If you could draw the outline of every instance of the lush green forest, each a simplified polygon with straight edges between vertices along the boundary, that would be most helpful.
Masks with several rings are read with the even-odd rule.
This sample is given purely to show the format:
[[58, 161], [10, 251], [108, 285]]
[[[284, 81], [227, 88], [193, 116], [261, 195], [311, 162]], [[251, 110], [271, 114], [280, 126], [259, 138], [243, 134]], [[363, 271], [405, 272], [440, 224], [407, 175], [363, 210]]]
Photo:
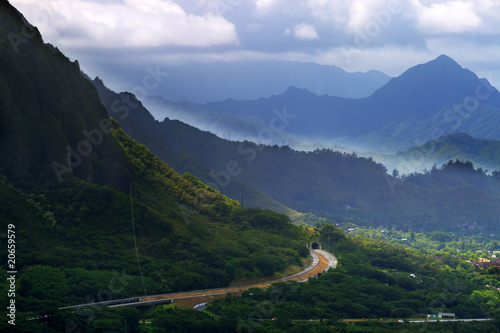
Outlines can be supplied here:
[[[370, 158], [359, 157], [355, 154], [323, 149], [310, 152], [297, 151], [285, 146], [259, 144], [228, 141], [175, 120], [155, 121], [149, 112], [137, 101], [125, 93], [117, 94], [106, 88], [100, 80], [93, 80], [109, 114], [117, 116], [117, 120], [132, 137], [144, 144], [179, 172], [190, 172], [208, 185], [247, 205], [259, 205], [276, 209], [288, 215], [297, 223], [314, 225], [325, 220], [376, 227], [397, 225], [415, 229], [448, 231], [457, 223], [477, 222], [485, 227], [489, 234], [498, 232], [497, 220], [500, 215], [500, 209], [497, 203], [500, 198], [500, 179], [496, 170], [489, 170], [491, 175], [467, 162], [455, 161], [431, 169], [422, 174], [403, 174], [396, 170], [392, 172]], [[262, 197], [262, 193], [280, 203], [281, 207], [267, 200], [256, 202], [255, 197]], [[261, 191], [258, 196], [249, 187]], [[300, 215], [297, 219], [297, 211], [309, 216]], [[132, 103], [122, 102], [127, 97]], [[121, 117], [126, 109], [127, 117]], [[311, 218], [317, 215], [323, 219]]]
[[[209, 173], [210, 180], [201, 179], [189, 169], [178, 173], [145, 146], [135, 141], [119, 124], [108, 115], [93, 84], [80, 72], [80, 68], [54, 47], [44, 43], [37, 29], [29, 24], [6, 0], [0, 0], [0, 201], [0, 240], [2, 245], [0, 264], [15, 271], [0, 271], [0, 278], [9, 283], [0, 284], [1, 330], [16, 332], [123, 332], [319, 331], [380, 331], [397, 328], [404, 329], [495, 331], [499, 322], [410, 325], [405, 323], [338, 323], [341, 318], [393, 319], [414, 317], [431, 312], [454, 312], [461, 318], [497, 317], [500, 300], [496, 287], [500, 279], [496, 269], [481, 270], [453, 256], [449, 250], [458, 240], [444, 233], [432, 233], [425, 239], [420, 229], [463, 216], [466, 221], [491, 216], [498, 188], [498, 174], [489, 176], [467, 163], [457, 161], [423, 175], [387, 175], [385, 168], [374, 161], [332, 151], [297, 152], [285, 147], [257, 145], [224, 141], [221, 147], [217, 138], [203, 132], [203, 140], [189, 147], [183, 145], [196, 130], [168, 120], [150, 131], [153, 136], [167, 128], [174, 139], [162, 147], [164, 137], [150, 148], [175, 151], [170, 156], [180, 168], [199, 158], [216, 158], [210, 164], [193, 164]], [[66, 306], [129, 297], [226, 286], [235, 280], [268, 276], [292, 266], [301, 266], [309, 252], [303, 241], [318, 240], [339, 258], [339, 267], [305, 283], [279, 283], [265, 290], [253, 289], [236, 296], [212, 302], [205, 313], [176, 309], [175, 305], [137, 310], [96, 307], [84, 309], [59, 309]], [[244, 202], [260, 195], [264, 187], [280, 201], [310, 213], [300, 216], [311, 225], [320, 221], [312, 213], [319, 212], [344, 224], [360, 221], [366, 225], [394, 224], [414, 213], [418, 217], [392, 233], [411, 232], [405, 228], [411, 226], [417, 231], [412, 242], [437, 242], [439, 252], [424, 252], [386, 241], [351, 237], [331, 223], [319, 224], [317, 231], [294, 225], [287, 216], [269, 209], [249, 208]], [[229, 180], [224, 173], [241, 177], [233, 199], [219, 192]], [[436, 213], [445, 206], [464, 207], [447, 217]], [[15, 264], [8, 262], [11, 245], [15, 245]], [[4, 320], [15, 313], [15, 326]], [[241, 151], [235, 159], [225, 151]], [[242, 187], [248, 176], [256, 181]], [[437, 202], [421, 212], [424, 203]], [[122, 113], [109, 114], [122, 121]], [[275, 200], [272, 205], [288, 209]]]
[[[412, 323], [369, 321], [347, 322], [338, 322], [334, 320], [293, 320], [281, 319], [269, 320], [265, 319], [252, 321], [240, 320], [229, 320], [225, 318], [214, 319], [211, 315], [193, 310], [178, 310], [171, 309], [158, 312], [149, 330], [151, 332], [197, 332], [201, 333], [208, 332], [249, 332], [264, 333], [268, 332], [285, 333], [299, 333], [308, 332], [312, 333], [349, 332], [367, 332], [374, 333], [397, 332], [475, 332], [498, 332], [498, 322], [463, 322], [445, 323], [433, 322], [417, 324]], [[268, 309], [261, 309], [252, 313], [258, 318], [260, 313], [266, 313]]]
[[[155, 311], [147, 314], [152, 320], [152, 332], [181, 332], [189, 327], [190, 331], [201, 331], [204, 326], [210, 331], [275, 332], [374, 332], [395, 331], [414, 332], [429, 331], [492, 332], [500, 330], [500, 292], [485, 285], [499, 283], [500, 275], [498, 271], [480, 269], [464, 261], [445, 255], [438, 259], [408, 248], [385, 241], [351, 237], [332, 225], [325, 224], [317, 231], [324, 247], [335, 253], [339, 259], [339, 266], [306, 283], [294, 282], [278, 283], [264, 290], [255, 288], [246, 291], [240, 296], [231, 296], [211, 302], [205, 314], [172, 308]], [[459, 318], [498, 318], [492, 321], [469, 323], [464, 322], [442, 323], [408, 323], [409, 319], [425, 319], [427, 314], [442, 313], [454, 313]], [[369, 321], [351, 321], [354, 319], [364, 319]]]
[[[498, 291], [484, 286], [487, 284], [500, 285], [498, 272], [494, 270], [482, 270], [450, 256], [435, 259], [420, 252], [384, 241], [346, 237], [338, 230], [326, 224], [320, 231], [323, 245], [330, 244], [329, 248], [338, 255], [339, 263], [337, 269], [325, 273], [318, 279], [305, 283], [290, 283], [276, 285], [271, 289], [264, 291], [253, 290], [245, 292], [241, 298], [214, 302], [209, 310], [219, 315], [226, 311], [225, 304], [241, 303], [242, 308], [228, 306], [233, 311], [247, 311], [255, 302], [270, 301], [274, 291], [280, 293], [287, 302], [276, 302], [272, 317], [300, 319], [376, 318], [396, 318], [425, 317], [426, 314], [439, 312], [454, 313], [460, 318], [488, 318], [497, 314], [500, 304], [500, 295]], [[237, 316], [241, 317], [243, 313], [239, 312]]]
[[424, 251], [428, 250], [433, 251], [442, 251], [454, 255], [464, 257], [476, 262], [479, 257], [491, 257], [496, 251], [500, 251], [500, 242], [490, 235], [481, 232], [481, 227], [476, 223], [470, 223], [462, 225], [456, 225], [455, 232], [432, 231], [434, 232], [416, 232], [412, 229], [400, 230], [395, 224], [390, 228], [380, 227], [376, 228], [370, 227], [362, 227], [349, 223], [348, 226], [348, 233], [352, 235], [379, 240], [385, 240], [403, 245]]
[[[207, 186], [189, 173], [180, 175], [150, 152], [148, 148], [135, 142], [107, 114], [94, 87], [80, 71], [79, 67], [51, 45], [44, 44], [38, 30], [32, 26], [7, 1], [0, 1], [0, 126], [0, 219], [3, 236], [9, 226], [15, 241], [15, 296], [10, 296], [10, 284], [2, 284], [1, 303], [5, 305], [15, 299], [17, 321], [15, 328], [2, 321], [2, 325], [20, 331], [65, 331], [70, 323], [77, 323], [73, 330], [84, 329], [105, 331], [96, 320], [83, 311], [76, 313], [56, 310], [69, 305], [150, 294], [226, 286], [234, 280], [271, 275], [292, 265], [302, 265], [302, 260], [309, 253], [302, 240], [308, 237], [284, 215], [268, 210], [244, 208], [237, 202]], [[111, 318], [126, 318], [131, 313], [111, 310], [103, 313]], [[0, 261], [3, 267], [7, 267], [8, 253], [5, 245]], [[10, 276], [4, 270], [0, 274], [4, 281]], [[4, 307], [2, 311], [3, 319], [10, 310]]]
[[[168, 129], [169, 136], [165, 137], [162, 133], [163, 126], [155, 120], [149, 112], [135, 96], [126, 92], [119, 94], [107, 89], [101, 79], [97, 78], [92, 81], [98, 90], [102, 103], [107, 108], [109, 115], [115, 118], [126, 133], [139, 142], [144, 144], [176, 171], [180, 173], [188, 172], [230, 197], [241, 202], [244, 207], [260, 207], [265, 208], [288, 215], [295, 224], [314, 225], [318, 222], [325, 222], [326, 220], [309, 213], [301, 213], [277, 201], [261, 190], [254, 186], [232, 178], [228, 182], [222, 177], [223, 183], [213, 178], [216, 172], [197, 160], [189, 151], [185, 152], [180, 150], [179, 143], [186, 140], [196, 143], [199, 137], [198, 133], [204, 133], [194, 128], [177, 121], [173, 121], [174, 126]], [[217, 146], [218, 138], [211, 136], [201, 138], [200, 144], [206, 154], [217, 156], [217, 149], [231, 149], [231, 145]], [[234, 172], [247, 167], [243, 165], [230, 165], [235, 168]], [[227, 163], [221, 173], [226, 172]], [[216, 141], [212, 142], [213, 137]]]
[[[350, 236], [340, 229], [330, 224], [325, 224], [316, 232], [324, 248], [335, 253], [340, 260], [337, 267], [306, 283], [294, 282], [278, 283], [267, 289], [249, 289], [240, 296], [228, 296], [223, 299], [212, 301], [205, 312], [178, 309], [174, 306], [158, 306], [154, 308], [126, 309], [91, 308], [87, 310], [74, 310], [56, 311], [53, 303], [37, 301], [44, 304], [29, 303], [48, 289], [64, 300], [64, 290], [71, 290], [76, 283], [83, 293], [86, 285], [89, 290], [100, 283], [105, 291], [111, 282], [125, 293], [141, 292], [141, 285], [132, 277], [118, 272], [86, 271], [76, 268], [63, 271], [47, 266], [40, 266], [24, 276], [21, 284], [22, 288], [32, 287], [30, 299], [21, 298], [22, 302], [39, 308], [39, 312], [27, 312], [25, 316], [50, 315], [44, 320], [20, 322], [19, 330], [44, 328], [50, 333], [49, 327], [56, 328], [69, 323], [76, 328], [84, 328], [86, 332], [121, 332], [125, 329], [129, 332], [375, 332], [393, 331], [418, 332], [424, 331], [494, 332], [500, 329], [500, 292], [489, 286], [500, 285], [500, 271], [491, 269], [483, 270], [444, 253], [439, 257], [423, 254], [419, 251], [385, 241]], [[487, 322], [419, 323], [408, 323], [408, 321], [423, 318], [429, 313], [455, 313], [458, 318], [499, 318]], [[146, 286], [154, 291], [154, 280], [146, 279]], [[85, 285], [76, 281], [85, 278]], [[42, 280], [50, 275], [51, 280]]]
[[[301, 258], [308, 255], [308, 249], [298, 240], [306, 237], [286, 216], [265, 210], [241, 208], [238, 203], [209, 188], [188, 174], [180, 176], [160, 161], [143, 146], [138, 145], [117, 128], [114, 134], [136, 173], [131, 196], [108, 187], [79, 180], [52, 183], [44, 185], [12, 182], [3, 175], [0, 188], [3, 221], [13, 223], [17, 231], [17, 288], [18, 315], [25, 320], [29, 316], [57, 313], [56, 308], [68, 305], [150, 294], [225, 286], [237, 279], [271, 275], [291, 265], [302, 265]], [[7, 303], [7, 290], [3, 291], [1, 299]], [[6, 265], [6, 255], [1, 264]], [[3, 279], [8, 278], [4, 270]]]

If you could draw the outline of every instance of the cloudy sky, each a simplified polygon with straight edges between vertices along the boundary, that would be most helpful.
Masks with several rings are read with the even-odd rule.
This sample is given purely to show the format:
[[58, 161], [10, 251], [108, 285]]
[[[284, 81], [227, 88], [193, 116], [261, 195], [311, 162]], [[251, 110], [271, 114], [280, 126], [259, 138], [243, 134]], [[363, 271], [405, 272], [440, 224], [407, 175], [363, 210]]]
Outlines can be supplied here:
[[137, 71], [148, 66], [155, 68], [170, 64], [205, 61], [239, 61], [251, 59], [286, 59], [338, 66], [350, 72], [376, 69], [396, 77], [409, 67], [431, 60], [441, 54], [448, 54], [463, 66], [490, 80], [495, 86], [500, 87], [500, 0], [187, 0], [9, 0], [13, 5], [21, 11], [30, 22], [38, 27], [47, 42], [54, 44], [73, 60], [78, 59], [83, 70], [92, 76], [100, 75], [112, 88], [125, 89], [121, 81], [126, 71]]

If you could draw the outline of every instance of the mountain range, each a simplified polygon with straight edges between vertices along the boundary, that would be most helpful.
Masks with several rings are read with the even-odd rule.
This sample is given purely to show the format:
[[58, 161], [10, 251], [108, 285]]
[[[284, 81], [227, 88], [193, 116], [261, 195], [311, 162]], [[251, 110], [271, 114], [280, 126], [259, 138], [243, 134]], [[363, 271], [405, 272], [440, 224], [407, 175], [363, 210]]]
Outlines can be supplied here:
[[[0, 0], [0, 216], [3, 268], [0, 301], [4, 305], [0, 331], [39, 332], [208, 332], [234, 332], [243, 329], [279, 332], [329, 330], [330, 322], [339, 328], [367, 330], [368, 326], [341, 323], [340, 317], [398, 318], [439, 311], [456, 312], [462, 317], [483, 318], [498, 312], [498, 291], [484, 284], [496, 282], [498, 270], [482, 270], [446, 253], [441, 260], [400, 245], [348, 236], [333, 223], [321, 223], [316, 229], [294, 225], [286, 215], [258, 207], [248, 207], [247, 203], [273, 205], [291, 215], [301, 213], [303, 223], [325, 222], [309, 213], [318, 213], [340, 223], [393, 226], [395, 235], [408, 228], [449, 231], [465, 221], [498, 238], [500, 173], [486, 174], [468, 162], [450, 161], [423, 174], [401, 176], [371, 159], [327, 149], [305, 152], [282, 146], [229, 141], [176, 120], [157, 121], [132, 93], [109, 91], [99, 79], [91, 80], [57, 48], [44, 42], [38, 30], [5, 0]], [[265, 279], [276, 274], [290, 274], [310, 262], [308, 244], [318, 241], [340, 258], [338, 267], [306, 282], [276, 283], [266, 290], [250, 289], [239, 297], [230, 294], [220, 302], [210, 299], [212, 315], [193, 310], [181, 310], [182, 300], [171, 305], [142, 308], [95, 306], [97, 302], [126, 298], [143, 301], [143, 296], [225, 286], [247, 278]], [[269, 123], [276, 131], [294, 120], [279, 108]], [[380, 323], [381, 331], [397, 328], [421, 330], [429, 327], [416, 324]], [[473, 324], [477, 331], [495, 331], [496, 321]], [[328, 322], [311, 323], [304, 318], [326, 318]], [[229, 191], [239, 202], [220, 192]], [[292, 319], [302, 319], [305, 323], [292, 323]]]
[[[110, 116], [115, 117], [125, 131], [135, 139], [147, 146], [176, 170], [181, 173], [188, 172], [193, 174], [206, 183], [213, 183], [212, 170], [208, 167], [200, 163], [194, 158], [182, 150], [187, 147], [178, 144], [180, 140], [194, 143], [198, 142], [187, 138], [200, 137], [200, 130], [176, 120], [170, 120], [162, 122], [156, 121], [150, 113], [134, 95], [126, 92], [118, 94], [108, 89], [100, 78], [95, 78], [93, 82], [99, 93], [103, 105], [107, 106]], [[290, 208], [276, 201], [265, 193], [250, 185], [233, 180], [224, 187], [223, 192], [231, 197], [241, 201], [243, 205], [254, 207], [264, 207], [288, 215], [294, 222], [302, 224], [306, 221], [315, 222], [322, 221], [316, 217], [311, 221], [309, 217]]]
[[404, 150], [451, 133], [462, 132], [481, 139], [499, 139], [500, 111], [500, 93], [485, 80], [479, 78], [472, 72], [463, 68], [448, 56], [442, 55], [432, 61], [413, 67], [375, 91], [370, 97], [355, 99], [327, 96], [318, 96], [305, 89], [291, 87], [281, 94], [269, 97], [243, 101], [228, 100], [204, 104], [200, 106], [213, 112], [241, 116], [250, 116], [260, 119], [265, 124], [269, 124], [273, 116], [273, 109], [285, 109], [295, 118], [283, 130], [301, 140], [327, 144], [331, 142], [359, 150], [391, 151]]
[[358, 72], [349, 73], [338, 67], [318, 64], [279, 60], [262, 60], [260, 61], [223, 62], [210, 62], [182, 64], [162, 68], [162, 71], [169, 73], [168, 80], [164, 81], [158, 94], [165, 99], [175, 101], [187, 101], [202, 103], [229, 98], [236, 99], [254, 99], [280, 93], [291, 85], [306, 89], [319, 95], [327, 94], [333, 96], [340, 96], [354, 98], [359, 98], [368, 96], [390, 80], [390, 77], [381, 72], [373, 70], [365, 73]]
[[[156, 110], [156, 119], [177, 119], [232, 141], [249, 141], [261, 144], [287, 146], [299, 150], [332, 149], [350, 153], [355, 152], [360, 156], [371, 157], [385, 165], [390, 170], [397, 169], [404, 174], [429, 170], [434, 164], [440, 165], [451, 159], [472, 161], [476, 166], [490, 171], [498, 169], [498, 154], [493, 153], [500, 137], [498, 129], [500, 122], [500, 94], [487, 80], [478, 78], [473, 72], [463, 68], [448, 56], [442, 55], [435, 60], [411, 68], [400, 76], [391, 80], [367, 98], [353, 99], [316, 95], [307, 90], [291, 86], [284, 93], [266, 98], [242, 101], [228, 100], [203, 104], [170, 101], [154, 96], [146, 96], [145, 103], [149, 110]], [[278, 114], [285, 118], [285, 125], [272, 129], [272, 121]], [[460, 132], [466, 135], [469, 148], [460, 137]], [[469, 147], [481, 147], [478, 151]]]
[[[418, 229], [436, 228], [448, 230], [458, 221], [479, 220], [494, 232], [500, 194], [497, 187], [498, 177], [488, 176], [471, 168], [451, 168], [437, 169], [428, 174], [401, 178], [397, 174], [389, 175], [386, 167], [370, 158], [361, 158], [355, 154], [324, 149], [307, 152], [294, 150], [287, 146], [257, 144], [247, 141], [238, 142], [223, 139], [176, 120], [165, 119], [159, 123], [139, 102], [134, 100], [136, 107], [129, 109], [130, 117], [116, 118], [132, 137], [151, 148], [153, 152], [179, 172], [189, 172], [212, 187], [237, 200], [244, 201], [245, 205], [254, 206], [257, 191], [248, 192], [248, 188], [254, 188], [291, 210], [314, 215], [336, 221], [355, 221], [360, 224], [376, 226], [389, 224], [404, 225]], [[109, 113], [113, 116], [113, 110], [125, 106], [124, 102], [112, 102], [126, 100], [127, 93], [116, 94], [105, 87], [97, 78], [94, 82]], [[282, 128], [290, 120], [280, 113], [275, 115], [274, 125]], [[259, 205], [267, 205], [271, 200], [261, 200]], [[462, 204], [458, 208], [450, 203], [458, 201]], [[310, 218], [305, 221], [317, 222]], [[288, 213], [281, 207], [283, 213]]]
[[[353, 151], [371, 151], [375, 153], [397, 153], [453, 133], [465, 133], [477, 139], [500, 139], [500, 94], [487, 80], [478, 78], [473, 72], [462, 67], [446, 55], [442, 55], [434, 60], [411, 68], [398, 77], [392, 79], [368, 97], [356, 99], [325, 95], [319, 96], [307, 90], [291, 86], [281, 94], [250, 100], [236, 100], [230, 99], [202, 104], [172, 102], [156, 97], [147, 98], [144, 105], [154, 111], [157, 119], [169, 118], [178, 119], [231, 140], [247, 140], [259, 143], [285, 145], [302, 150], [313, 150], [318, 147], [334, 148], [341, 147]], [[288, 114], [286, 126], [274, 131], [272, 136], [259, 135], [269, 130], [276, 112]]]

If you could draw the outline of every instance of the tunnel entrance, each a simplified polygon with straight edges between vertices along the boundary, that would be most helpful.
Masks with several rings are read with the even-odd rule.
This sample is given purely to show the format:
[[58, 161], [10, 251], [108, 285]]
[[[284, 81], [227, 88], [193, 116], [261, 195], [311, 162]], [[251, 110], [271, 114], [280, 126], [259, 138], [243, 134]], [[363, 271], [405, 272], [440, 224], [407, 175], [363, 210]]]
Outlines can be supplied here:
[[318, 242], [312, 242], [310, 247], [314, 250], [321, 249], [321, 244]]

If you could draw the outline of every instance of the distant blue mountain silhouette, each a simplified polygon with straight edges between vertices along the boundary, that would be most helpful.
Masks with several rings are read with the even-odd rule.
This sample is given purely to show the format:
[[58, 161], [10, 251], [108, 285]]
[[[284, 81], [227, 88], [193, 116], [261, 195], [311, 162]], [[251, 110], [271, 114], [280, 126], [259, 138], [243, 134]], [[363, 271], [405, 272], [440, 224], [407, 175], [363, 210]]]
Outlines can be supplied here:
[[[425, 142], [433, 136], [432, 131], [439, 131], [441, 135], [456, 132], [468, 133], [474, 137], [500, 139], [500, 131], [495, 130], [500, 126], [500, 93], [484, 79], [480, 79], [471, 71], [463, 68], [448, 56], [442, 55], [430, 62], [412, 67], [398, 77], [391, 80], [368, 97], [359, 99], [354, 99], [326, 96], [318, 96], [304, 89], [290, 87], [282, 94], [254, 100], [235, 101], [230, 100], [208, 103], [201, 106], [215, 112], [258, 117], [267, 123], [274, 117], [273, 109], [284, 110], [295, 117], [284, 130], [288, 133], [317, 139], [322, 138], [328, 139], [343, 138], [344, 142], [354, 142], [361, 145], [369, 141], [374, 145], [389, 146], [393, 148], [405, 148], [414, 146], [416, 141]], [[487, 132], [482, 124], [487, 125]], [[454, 109], [453, 105], [461, 106]]]
[[381, 72], [373, 70], [365, 73], [358, 72], [352, 73], [347, 72], [339, 67], [292, 61], [268, 60], [256, 61], [198, 63], [166, 67], [161, 69], [169, 73], [169, 79], [162, 83], [161, 97], [173, 101], [189, 101], [199, 103], [221, 100], [228, 98], [239, 99], [254, 99], [281, 93], [290, 85], [308, 89], [315, 94], [359, 98], [368, 96], [389, 81], [390, 77]]

